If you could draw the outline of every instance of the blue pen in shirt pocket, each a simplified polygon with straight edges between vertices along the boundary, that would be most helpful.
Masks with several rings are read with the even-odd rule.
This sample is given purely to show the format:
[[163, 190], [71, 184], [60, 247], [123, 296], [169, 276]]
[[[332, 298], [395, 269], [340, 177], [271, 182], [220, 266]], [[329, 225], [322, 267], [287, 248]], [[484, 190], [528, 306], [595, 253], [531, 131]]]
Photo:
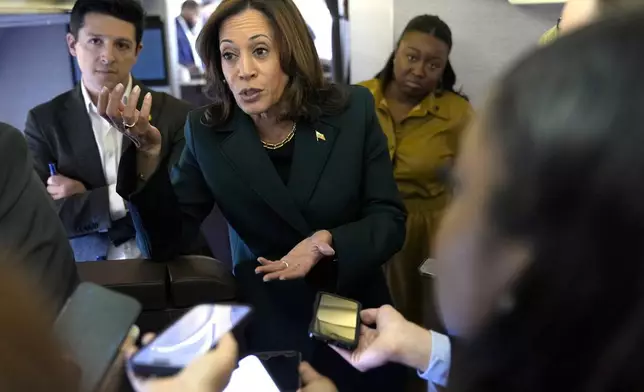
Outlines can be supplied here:
[[57, 171], [56, 164], [54, 163], [50, 163], [48, 164], [50, 176], [54, 176], [58, 174]]

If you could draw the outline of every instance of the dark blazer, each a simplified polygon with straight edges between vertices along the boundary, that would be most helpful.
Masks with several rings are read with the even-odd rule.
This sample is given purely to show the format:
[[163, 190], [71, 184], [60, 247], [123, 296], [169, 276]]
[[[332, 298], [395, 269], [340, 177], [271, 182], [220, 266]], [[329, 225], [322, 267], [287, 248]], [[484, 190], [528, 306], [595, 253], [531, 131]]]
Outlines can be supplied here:
[[[344, 361], [334, 353], [326, 359], [328, 348], [309, 339], [307, 331], [311, 320], [315, 294], [320, 288], [360, 300], [365, 307], [375, 307], [389, 302], [390, 298], [381, 266], [402, 247], [405, 236], [405, 212], [395, 183], [386, 140], [375, 114], [372, 94], [363, 87], [351, 87], [349, 107], [340, 115], [323, 117], [315, 123], [298, 122], [294, 140], [295, 146], [289, 184], [284, 185], [262, 145], [250, 117], [237, 108], [226, 125], [215, 127], [204, 125], [204, 108], [191, 112], [186, 127], [186, 147], [170, 179], [164, 169], [154, 173], [143, 188], [134, 193], [135, 183], [120, 178], [132, 178], [125, 170], [134, 170], [136, 156], [129, 152], [123, 157], [119, 175], [118, 191], [129, 201], [134, 222], [148, 256], [160, 260], [173, 257], [181, 243], [178, 239], [189, 240], [197, 231], [201, 222], [216, 202], [229, 223], [234, 270], [242, 299], [254, 305], [255, 315], [247, 331], [249, 349], [260, 351], [294, 349], [302, 352], [305, 359], [312, 360], [331, 376], [338, 371], [334, 381], [351, 382], [346, 369], [326, 368]], [[336, 260], [322, 260], [304, 280], [264, 283], [254, 272], [258, 255], [278, 260], [309, 235], [322, 228], [332, 232]]]
[[[106, 257], [110, 241], [108, 231], [114, 226], [110, 216], [108, 190], [97, 145], [79, 83], [74, 89], [30, 110], [26, 124], [25, 135], [35, 161], [35, 169], [44, 184], [50, 175], [47, 163], [55, 163], [60, 174], [82, 182], [88, 191], [56, 202], [58, 214], [64, 225], [78, 261], [102, 259]], [[152, 91], [133, 79], [133, 85], [137, 85], [142, 89], [141, 102], [147, 91], [152, 93], [151, 123], [159, 129], [164, 139], [162, 152], [170, 164], [178, 161], [184, 146], [183, 128], [188, 113], [191, 109], [190, 105], [167, 94]], [[123, 137], [123, 150], [127, 149], [131, 142], [128, 138]]]
[[0, 258], [4, 263], [8, 260], [21, 262], [29, 276], [33, 277], [36, 285], [42, 288], [44, 294], [51, 298], [56, 309], [60, 309], [79, 281], [73, 254], [60, 221], [56, 215], [51, 198], [34, 172], [32, 160], [23, 137], [19, 131], [6, 124], [0, 123], [0, 249], [4, 253]]

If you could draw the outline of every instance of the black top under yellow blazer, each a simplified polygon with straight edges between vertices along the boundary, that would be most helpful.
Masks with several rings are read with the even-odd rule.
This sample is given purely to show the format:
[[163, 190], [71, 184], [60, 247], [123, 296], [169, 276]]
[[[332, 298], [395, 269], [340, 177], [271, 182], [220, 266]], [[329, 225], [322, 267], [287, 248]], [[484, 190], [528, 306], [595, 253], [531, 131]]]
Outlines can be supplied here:
[[[310, 360], [322, 348], [308, 337], [307, 331], [312, 315], [314, 296], [319, 289], [330, 290], [361, 301], [365, 307], [375, 307], [391, 301], [381, 267], [401, 248], [405, 237], [405, 212], [394, 178], [386, 140], [375, 113], [373, 97], [365, 87], [351, 87], [348, 108], [340, 115], [322, 117], [314, 123], [299, 122], [294, 140], [295, 145], [289, 182], [284, 184], [262, 145], [251, 118], [237, 107], [227, 124], [215, 127], [205, 124], [203, 107], [190, 113], [185, 129], [186, 147], [170, 178], [166, 170], [157, 170], [137, 192], [133, 183], [119, 183], [119, 193], [128, 200], [139, 238], [139, 245], [148, 257], [159, 260], [173, 258], [184, 243], [195, 236], [201, 223], [216, 203], [228, 221], [231, 229], [231, 248], [235, 266], [234, 270], [242, 299], [254, 305], [255, 315], [249, 328], [248, 341], [251, 350], [299, 350]], [[322, 260], [309, 275], [307, 280], [265, 282], [253, 271], [258, 265], [256, 258], [279, 259], [310, 234], [325, 228], [332, 233], [336, 259]], [[132, 150], [123, 155], [120, 171], [135, 170], [135, 155]]]

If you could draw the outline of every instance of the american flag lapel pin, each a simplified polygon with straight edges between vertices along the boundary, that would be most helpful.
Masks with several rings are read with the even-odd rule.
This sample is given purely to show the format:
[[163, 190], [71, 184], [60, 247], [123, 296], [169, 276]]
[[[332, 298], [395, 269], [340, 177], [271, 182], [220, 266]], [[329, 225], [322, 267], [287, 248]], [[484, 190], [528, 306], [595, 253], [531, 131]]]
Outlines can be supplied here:
[[317, 141], [323, 140], [321, 141], [326, 141], [325, 135], [316, 130], [315, 132], [316, 138]]

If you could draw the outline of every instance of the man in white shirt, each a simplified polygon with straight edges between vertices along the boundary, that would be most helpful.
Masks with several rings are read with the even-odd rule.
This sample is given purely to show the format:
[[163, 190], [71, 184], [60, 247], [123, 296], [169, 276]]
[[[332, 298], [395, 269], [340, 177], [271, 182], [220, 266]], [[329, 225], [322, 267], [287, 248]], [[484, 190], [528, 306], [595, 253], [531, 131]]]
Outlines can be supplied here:
[[35, 168], [55, 202], [59, 216], [65, 227], [77, 261], [138, 258], [142, 255], [135, 241], [135, 231], [125, 203], [115, 190], [120, 159], [128, 150], [132, 142], [98, 114], [96, 104], [101, 88], [113, 89], [119, 84], [126, 88], [126, 96], [134, 89], [140, 89], [141, 101], [147, 93], [153, 95], [151, 122], [161, 131], [164, 142], [163, 153], [168, 165], [177, 161], [184, 147], [183, 127], [191, 105], [165, 94], [151, 91], [130, 76], [142, 47], [141, 42], [146, 14], [137, 0], [78, 0], [73, 8], [67, 42], [70, 53], [76, 58], [82, 74], [81, 81], [75, 88], [31, 110], [27, 120], [25, 135], [35, 161]]
[[180, 64], [190, 71], [190, 74], [197, 75], [204, 73], [204, 67], [197, 50], [197, 39], [201, 30], [203, 25], [200, 14], [200, 6], [195, 0], [187, 0], [182, 4], [180, 16], [176, 18], [176, 24], [178, 59]]

